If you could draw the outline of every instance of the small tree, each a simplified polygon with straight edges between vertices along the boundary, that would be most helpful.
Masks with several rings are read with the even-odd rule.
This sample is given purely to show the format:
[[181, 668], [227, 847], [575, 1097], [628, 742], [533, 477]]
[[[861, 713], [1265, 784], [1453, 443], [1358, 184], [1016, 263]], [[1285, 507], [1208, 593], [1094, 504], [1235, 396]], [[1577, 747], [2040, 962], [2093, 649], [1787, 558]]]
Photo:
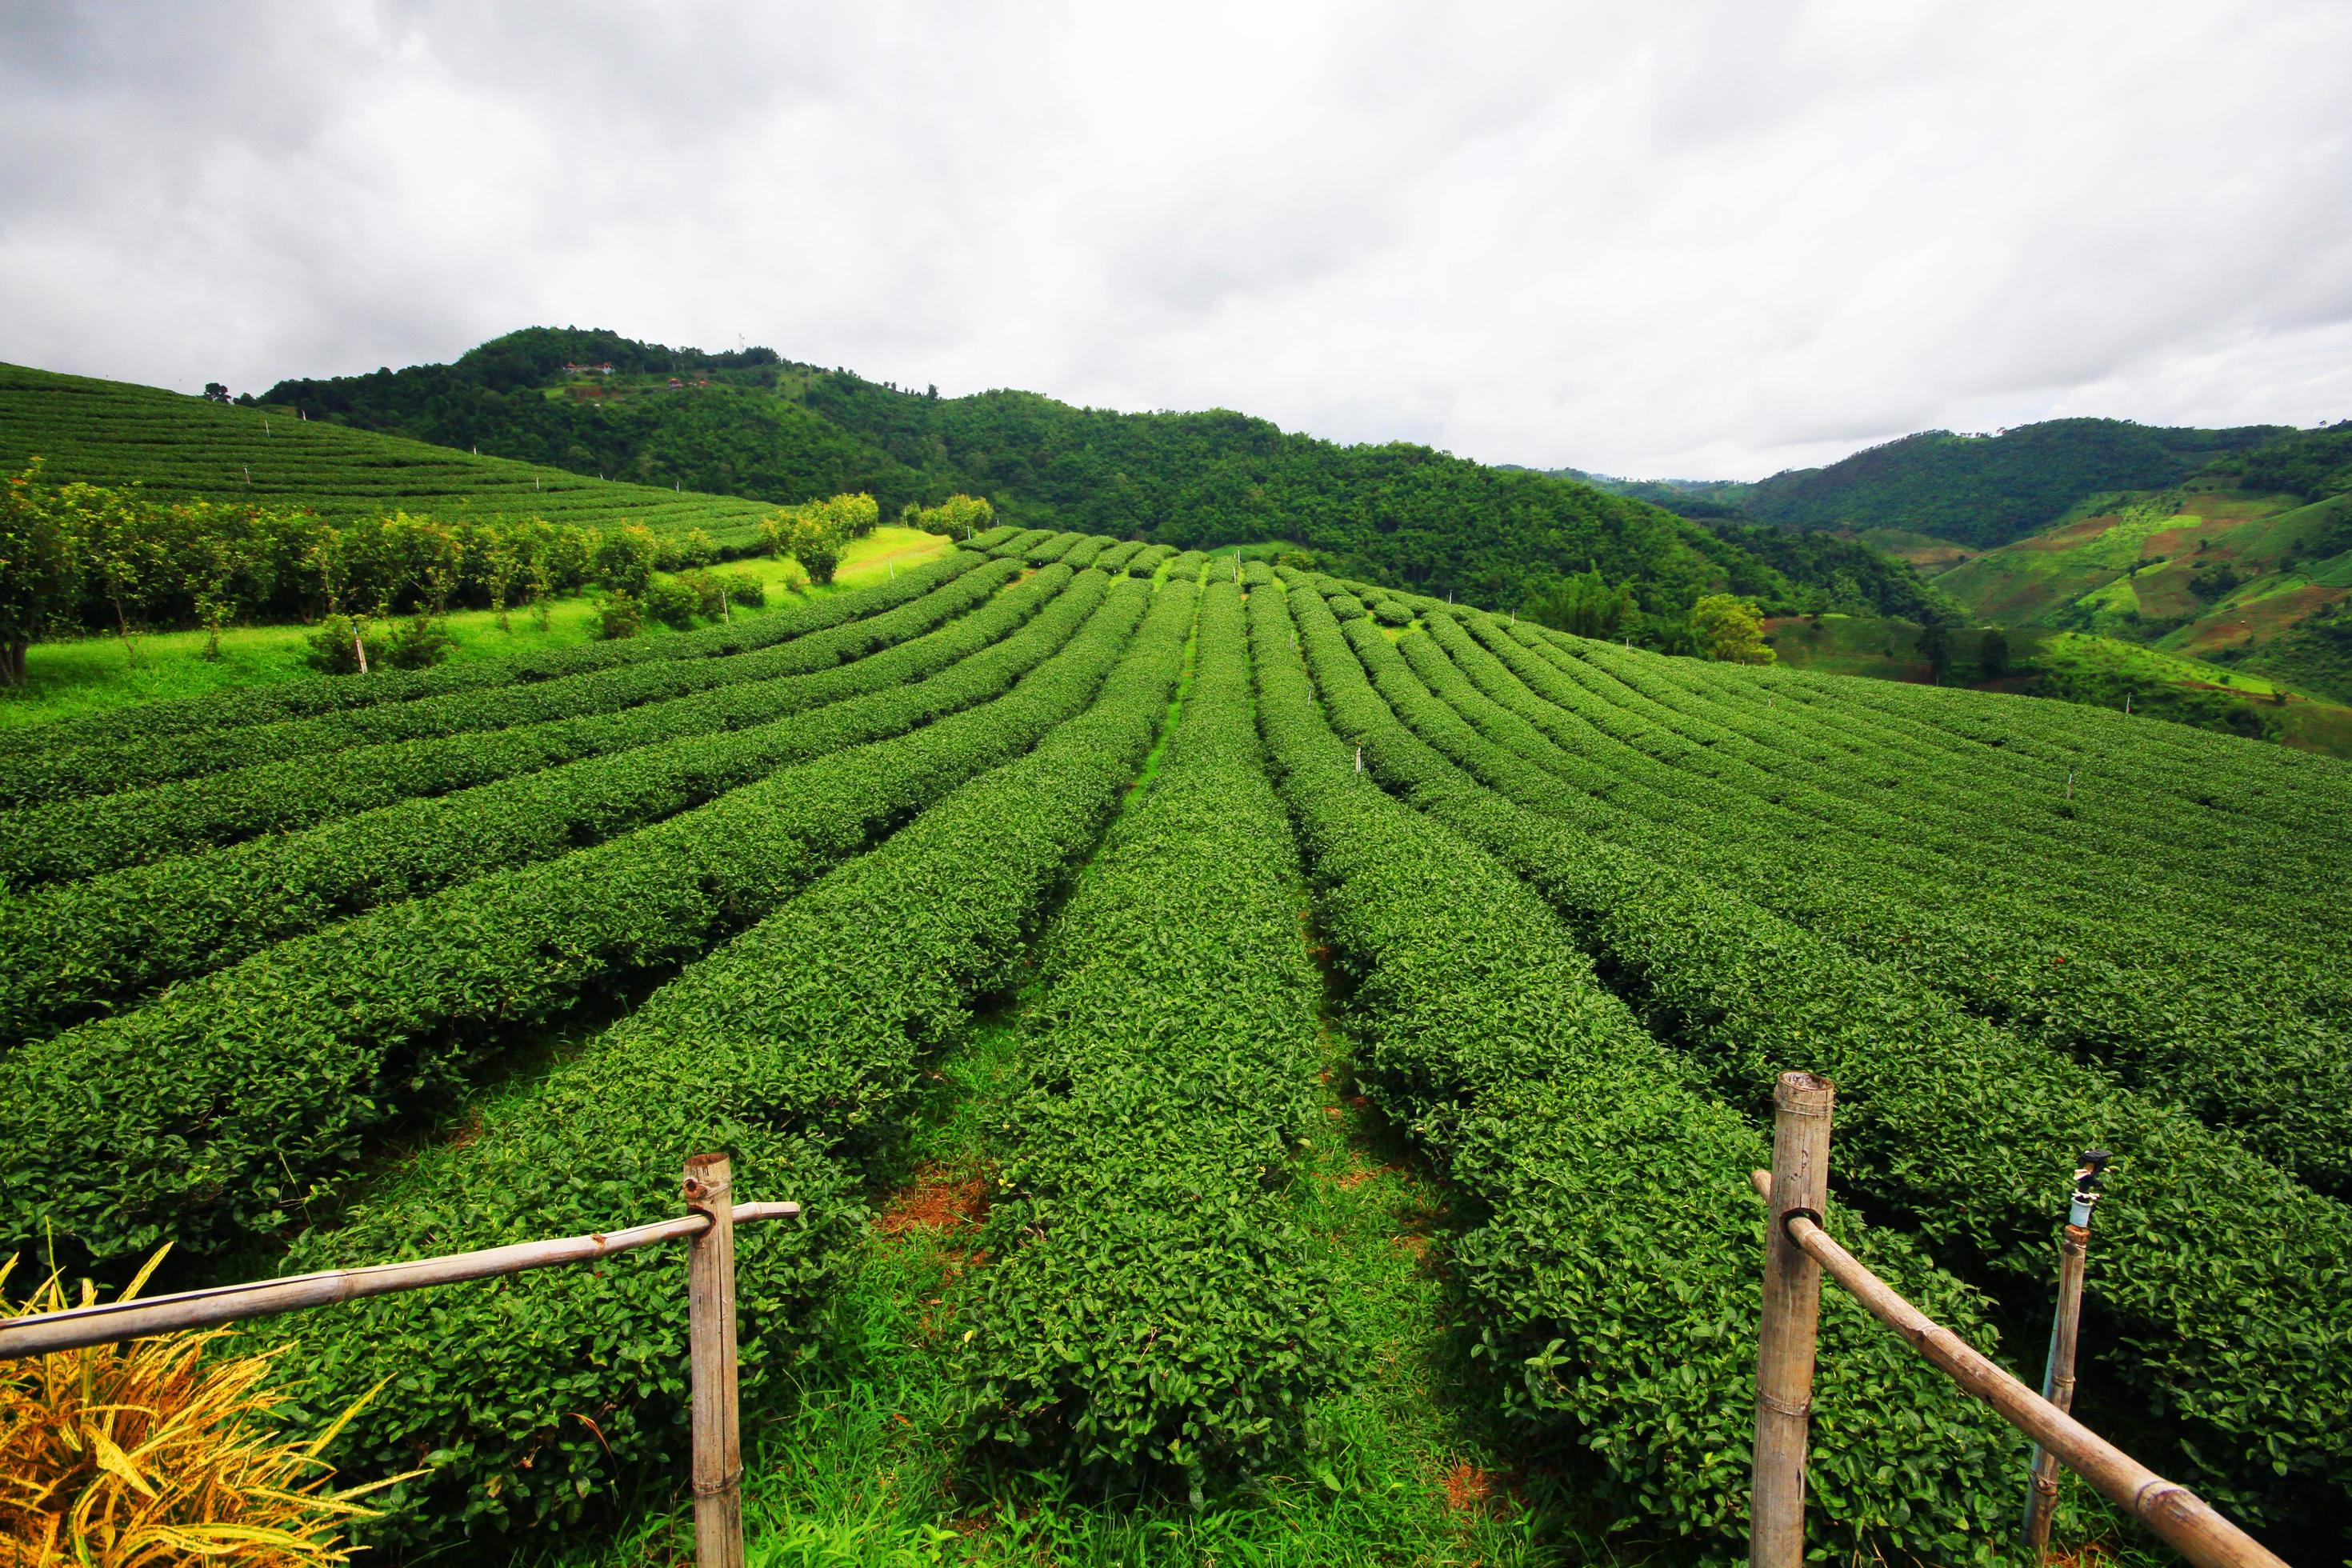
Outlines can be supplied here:
[[237, 613], [236, 559], [226, 542], [216, 535], [205, 540], [201, 546], [204, 562], [203, 576], [194, 602], [197, 615], [208, 633], [204, 656], [207, 660], [218, 660], [221, 630]]
[[1688, 623], [1700, 656], [1711, 660], [1761, 665], [1774, 663], [1775, 651], [1763, 642], [1763, 618], [1755, 605], [1725, 593], [1703, 596], [1693, 605]]
[[90, 578], [100, 586], [111, 608], [130, 661], [135, 664], [138, 657], [131, 623], [135, 614], [143, 617], [147, 603], [163, 574], [164, 563], [160, 541], [149, 532], [136, 495], [78, 483], [67, 486], [56, 498], [57, 504], [70, 515], [68, 525], [79, 537]]
[[659, 555], [659, 544], [650, 531], [641, 524], [627, 524], [604, 536], [595, 552], [594, 567], [598, 581], [610, 592], [641, 598], [650, 586]]
[[305, 661], [320, 673], [331, 675], [367, 674], [370, 668], [365, 641], [371, 628], [369, 617], [334, 612], [322, 618], [310, 638]]
[[955, 539], [968, 540], [994, 523], [993, 507], [987, 500], [959, 493], [951, 496], [936, 507], [919, 508], [910, 502], [899, 519], [904, 525]]
[[0, 495], [0, 679], [16, 685], [25, 679], [30, 642], [68, 614], [81, 580], [79, 552], [68, 515], [56, 506], [40, 479], [41, 462], [36, 458], [22, 474], [10, 477]]
[[1931, 612], [1923, 616], [1918, 646], [1919, 656], [1928, 664], [1932, 681], [1940, 685], [1948, 673], [1952, 659], [1951, 627], [1946, 620]]
[[2010, 667], [2011, 648], [2005, 634], [1998, 628], [1988, 628], [1983, 633], [1979, 645], [1979, 662], [1981, 679], [1986, 681], [1999, 680], [2007, 675]]
[[642, 633], [644, 622], [643, 607], [638, 598], [625, 593], [614, 593], [609, 596], [601, 608], [597, 625], [597, 636], [602, 639], [617, 640], [633, 637]]
[[403, 622], [383, 646], [380, 661], [388, 668], [406, 669], [425, 668], [444, 661], [455, 646], [455, 639], [448, 632], [445, 623], [421, 611]]
[[[830, 503], [811, 503], [802, 506], [784, 509], [763, 520], [762, 531], [776, 550], [797, 560], [815, 584], [831, 583], [848, 538], [843, 514]], [[871, 503], [869, 498], [856, 498]]]

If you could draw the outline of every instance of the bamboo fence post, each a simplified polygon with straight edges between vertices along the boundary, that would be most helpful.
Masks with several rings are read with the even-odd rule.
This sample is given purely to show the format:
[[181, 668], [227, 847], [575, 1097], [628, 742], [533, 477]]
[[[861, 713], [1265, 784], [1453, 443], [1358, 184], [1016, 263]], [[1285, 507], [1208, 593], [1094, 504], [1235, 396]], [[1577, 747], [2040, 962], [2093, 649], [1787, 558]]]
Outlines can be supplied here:
[[[2075, 1173], [2068, 1220], [2061, 1241], [2059, 1287], [2042, 1394], [2059, 1412], [2071, 1412], [2090, 1219], [2098, 1196], [2098, 1183], [2112, 1156], [2102, 1150], [2085, 1151]], [[2031, 1462], [2022, 1541], [2039, 1563], [2045, 1554], [2057, 1496], [2057, 1456], [2037, 1443]]]
[[1787, 1221], [1793, 1214], [1819, 1220], [1824, 1210], [1834, 1087], [1829, 1080], [1803, 1072], [1786, 1072], [1779, 1078], [1775, 1096], [1776, 1112], [1758, 1364], [1756, 1423], [1752, 1473], [1750, 1568], [1801, 1568], [1804, 1554], [1805, 1464], [1821, 1289], [1821, 1267], [1792, 1239]]
[[690, 1208], [711, 1221], [691, 1242], [689, 1259], [689, 1310], [692, 1466], [698, 1568], [741, 1568], [744, 1562], [740, 1497], [741, 1467], [738, 1422], [736, 1319], [730, 1161], [724, 1152], [690, 1156], [685, 1163], [683, 1191]]
[[[1990, 1405], [2004, 1420], [2057, 1454], [2058, 1459], [2200, 1568], [2289, 1568], [2284, 1562], [2188, 1489], [2158, 1475], [2064, 1412], [2060, 1412], [1955, 1333], [1932, 1320], [1852, 1256], [1807, 1215], [1791, 1211], [1784, 1225], [1789, 1234], [1832, 1279], [1875, 1317], [1967, 1393]], [[1750, 1178], [1758, 1193], [1770, 1198], [1773, 1178], [1760, 1170]]]

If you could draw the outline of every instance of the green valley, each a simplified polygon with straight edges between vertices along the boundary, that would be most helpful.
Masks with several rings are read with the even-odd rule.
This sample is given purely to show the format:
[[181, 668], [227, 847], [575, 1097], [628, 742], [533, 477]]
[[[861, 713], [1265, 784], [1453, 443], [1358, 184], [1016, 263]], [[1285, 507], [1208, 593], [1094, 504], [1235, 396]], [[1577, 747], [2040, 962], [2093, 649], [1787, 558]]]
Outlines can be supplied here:
[[[298, 416], [18, 374], [9, 443], [107, 489], [15, 481], [10, 527], [84, 552], [80, 637], [32, 641], [0, 752], [0, 1215], [7, 1246], [113, 1286], [166, 1245], [162, 1289], [578, 1234], [667, 1211], [680, 1151], [726, 1149], [744, 1194], [805, 1205], [800, 1219], [744, 1234], [735, 1258], [751, 1551], [784, 1563], [1713, 1563], [1747, 1532], [1769, 1094], [1782, 1069], [1824, 1070], [1843, 1085], [1831, 1224], [1845, 1245], [1975, 1345], [2031, 1370], [2071, 1155], [2093, 1138], [2124, 1159], [2102, 1211], [2085, 1383], [2099, 1427], [2281, 1544], [2341, 1553], [2352, 1384], [2340, 1261], [2352, 1239], [2344, 845], [2302, 829], [2352, 794], [2340, 751], [2352, 713], [2296, 686], [2108, 635], [2203, 562], [2330, 574], [2325, 508], [2248, 497], [2216, 476], [2112, 501], [1927, 578], [1853, 541], [1717, 517], [1705, 526], [1586, 486], [1401, 448], [1339, 448], [1212, 416], [1106, 416], [1012, 395], [937, 401], [748, 361], [671, 389], [664, 364], [524, 392], [563, 419], [664, 421], [734, 374], [768, 418], [797, 395], [931, 409], [958, 432], [1026, 409], [986, 464], [906, 466], [896, 522], [823, 462], [772, 495], [714, 498], [565, 474], [568, 515], [577, 587], [522, 617], [468, 600], [508, 525], [446, 528], [410, 507], [499, 519], [545, 470]], [[395, 1563], [485, 1557], [598, 1568], [664, 1559], [689, 1531], [677, 1458], [691, 1426], [675, 1264], [647, 1254], [303, 1313], [268, 1331], [301, 1379], [280, 1415], [319, 1427], [366, 1395], [332, 1443], [341, 1475], [385, 1484], [355, 1537]], [[2023, 1439], [1837, 1295], [1825, 1303], [1808, 1531], [1859, 1558], [2009, 1563]], [[258, 517], [321, 550], [375, 538], [449, 552], [378, 592], [456, 641], [440, 662], [323, 674], [306, 625], [104, 627], [138, 518], [197, 552]], [[1057, 526], [1181, 478], [1184, 452], [1275, 488], [1177, 500], [1116, 531]], [[2156, 1568], [2127, 1524], [2070, 1484], [2056, 1525], [2063, 1550]], [[233, 507], [203, 466], [252, 447], [289, 455], [268, 508]], [[1957, 620], [1951, 581], [2015, 584], [2011, 631]], [[1505, 597], [1416, 588], [1403, 549]], [[1626, 576], [1559, 556], [1568, 529]], [[2175, 1245], [2225, 1215], [2227, 1245]]]

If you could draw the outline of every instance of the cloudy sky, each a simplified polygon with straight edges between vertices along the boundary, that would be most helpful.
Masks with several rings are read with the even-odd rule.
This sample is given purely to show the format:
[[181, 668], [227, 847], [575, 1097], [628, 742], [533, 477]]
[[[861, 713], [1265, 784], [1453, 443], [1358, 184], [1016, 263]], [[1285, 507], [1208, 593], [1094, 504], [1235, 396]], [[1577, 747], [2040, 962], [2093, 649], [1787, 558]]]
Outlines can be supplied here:
[[1339, 440], [1419, 439], [1477, 458], [1644, 475], [1752, 477], [1926, 426], [1982, 429], [2077, 413], [2168, 423], [2313, 422], [2352, 416], [2352, 13], [2341, 0], [2223, 5], [1933, 3], [1463, 5], [504, 5], [478, 0], [216, 5], [0, 2], [0, 360], [190, 389], [440, 360], [524, 323], [593, 324], [668, 343], [767, 342], [787, 356], [955, 393], [1008, 384], [1116, 408], [1233, 406]]

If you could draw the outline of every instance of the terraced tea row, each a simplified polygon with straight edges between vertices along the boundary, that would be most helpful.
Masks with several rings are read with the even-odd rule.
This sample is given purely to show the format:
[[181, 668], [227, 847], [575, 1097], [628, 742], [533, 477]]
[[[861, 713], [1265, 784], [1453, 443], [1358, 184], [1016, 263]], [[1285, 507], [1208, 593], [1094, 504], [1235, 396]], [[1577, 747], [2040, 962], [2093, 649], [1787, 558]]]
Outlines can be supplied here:
[[[1005, 986], [1053, 892], [1109, 818], [1163, 717], [1194, 609], [1190, 588], [1160, 594], [1123, 655], [1146, 595], [1121, 590], [1069, 657], [1032, 678], [1053, 690], [1034, 731], [1002, 724], [994, 767], [945, 793], [887, 843], [814, 884], [663, 988], [473, 1142], [442, 1152], [335, 1233], [298, 1248], [294, 1262], [310, 1267], [586, 1227], [635, 1201], [677, 1147], [729, 1146], [742, 1189], [807, 1193], [814, 1224], [746, 1237], [736, 1263], [742, 1364], [756, 1398], [798, 1361], [812, 1314], [857, 1230], [866, 1162], [890, 1141], [928, 1054], [958, 1036], [976, 998]], [[445, 1542], [470, 1530], [562, 1521], [667, 1468], [684, 1428], [686, 1403], [675, 1282], [656, 1258], [595, 1273], [551, 1270], [520, 1278], [500, 1292], [385, 1298], [343, 1318], [312, 1320], [299, 1352], [322, 1379], [311, 1398], [335, 1410], [389, 1374], [394, 1381], [354, 1425], [352, 1442], [373, 1468], [405, 1468], [415, 1433], [434, 1432], [450, 1459], [394, 1496], [410, 1532]], [[436, 1375], [415, 1376], [408, 1348], [433, 1344]], [[887, 944], [845, 942], [845, 932], [887, 931]], [[569, 1417], [585, 1405], [605, 1412], [592, 1428]], [[478, 1194], [453, 1209], [451, 1192]]]
[[[1801, 1067], [1826, 1073], [1843, 1085], [1842, 1183], [1985, 1278], [2031, 1290], [2047, 1279], [2053, 1157], [2094, 1142], [2119, 1152], [2137, 1174], [2102, 1221], [2102, 1271], [2091, 1289], [2123, 1342], [2101, 1361], [2103, 1377], [2134, 1390], [2147, 1416], [2173, 1431], [2200, 1489], [2257, 1518], [2313, 1520], [2352, 1492], [2352, 1468], [2328, 1435], [2352, 1417], [2352, 1299], [2345, 1288], [2352, 1245], [2352, 1210], [2298, 1185], [2186, 1116], [1980, 1020], [1895, 971], [1859, 958], [1704, 879], [1496, 795], [1417, 736], [1391, 704], [1438, 731], [1450, 715], [1401, 665], [1349, 638], [1315, 593], [1289, 596], [1318, 683], [1342, 733], [1361, 737], [1374, 775], [1496, 857], [1549, 901], [1663, 1036], [1681, 1045], [1713, 1092], [1735, 1105], [1760, 1109], [1780, 1069]], [[2226, 1245], [2201, 1244], [2217, 1215], [2231, 1215]], [[1359, 658], [1368, 649], [1386, 678], [1383, 698]]]
[[[597, 993], [676, 965], [768, 912], [805, 884], [971, 776], [1030, 749], [1098, 686], [1146, 598], [1133, 590], [1110, 596], [1072, 646], [1026, 674], [1003, 668], [1008, 694], [901, 735], [805, 763], [665, 821], [551, 861], [501, 872], [298, 938], [176, 987], [141, 1009], [24, 1047], [0, 1064], [0, 1124], [16, 1131], [0, 1153], [7, 1240], [21, 1247], [54, 1226], [59, 1244], [103, 1262], [171, 1239], [202, 1255], [279, 1228], [341, 1183], [376, 1130], [427, 1106], [496, 1045]], [[908, 727], [929, 717], [932, 696], [918, 685], [897, 693]], [[102, 1097], [68, 1087], [105, 1082]]]
[[[995, 695], [1062, 644], [1102, 600], [1107, 580], [1092, 574], [1072, 588], [1069, 570], [1055, 566], [945, 627], [891, 650], [811, 675], [740, 685], [674, 704], [652, 734], [677, 736], [444, 795], [418, 795], [300, 832], [274, 835], [214, 852], [144, 864], [0, 904], [0, 1041], [11, 1041], [124, 1003], [159, 986], [212, 970], [337, 920], [505, 869], [554, 858], [693, 807], [784, 767], [891, 735]], [[365, 750], [336, 774], [376, 777]]]
[[528, 518], [608, 525], [638, 521], [665, 535], [701, 527], [722, 544], [751, 544], [767, 505], [739, 498], [667, 491], [650, 486], [588, 479], [572, 473], [254, 409], [228, 406], [155, 389], [0, 364], [0, 468], [14, 472], [38, 455], [52, 480], [116, 485], [136, 482], [153, 499], [220, 500], [301, 507], [329, 517], [372, 516], [403, 507], [448, 518]]
[[1030, 1017], [1024, 1079], [995, 1131], [999, 1186], [990, 1225], [1004, 1243], [977, 1288], [975, 1337], [965, 1352], [977, 1435], [1011, 1447], [1024, 1465], [1049, 1458], [1089, 1473], [1205, 1476], [1265, 1467], [1297, 1450], [1311, 1406], [1343, 1378], [1329, 1292], [1281, 1189], [1321, 1100], [1317, 1079], [1317, 978], [1304, 951], [1288, 823], [1265, 778], [1255, 730], [1241, 598], [1232, 584], [1211, 583], [1202, 600], [1196, 673], [1150, 795], [1119, 824], [1063, 913], [1041, 966], [1044, 990]]

